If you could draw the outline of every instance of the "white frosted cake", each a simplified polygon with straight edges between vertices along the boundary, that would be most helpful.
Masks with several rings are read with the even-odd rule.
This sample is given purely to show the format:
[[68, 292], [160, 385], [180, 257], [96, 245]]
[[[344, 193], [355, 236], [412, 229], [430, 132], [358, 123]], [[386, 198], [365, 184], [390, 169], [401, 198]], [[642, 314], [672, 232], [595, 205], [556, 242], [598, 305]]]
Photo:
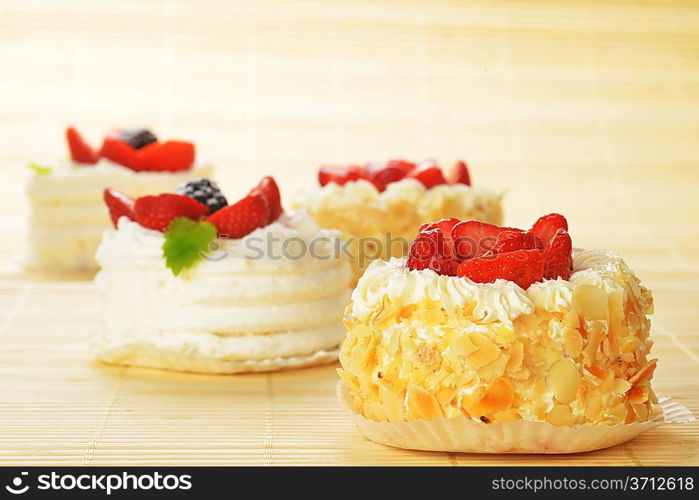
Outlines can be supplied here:
[[[27, 267], [44, 271], [95, 271], [97, 266], [94, 256], [104, 230], [111, 225], [108, 213], [102, 200], [103, 190], [107, 187], [130, 193], [137, 196], [174, 190], [178, 186], [193, 178], [210, 176], [212, 167], [205, 166], [183, 163], [173, 165], [170, 161], [172, 157], [169, 151], [164, 165], [151, 161], [143, 170], [123, 156], [110, 154], [108, 146], [104, 154], [94, 152], [94, 156], [84, 157], [74, 153], [72, 161], [54, 166], [35, 166], [35, 171], [28, 181], [27, 192], [30, 207]], [[134, 157], [162, 145], [173, 143], [169, 141], [162, 143], [150, 143], [138, 149], [132, 148]], [[104, 141], [110, 145], [119, 139], [109, 138]], [[122, 141], [125, 152], [129, 150], [126, 141]], [[118, 163], [114, 160], [126, 162], [129, 166]], [[167, 168], [168, 163], [174, 166], [175, 170]]]
[[[99, 359], [111, 363], [207, 373], [229, 373], [283, 369], [330, 362], [337, 359], [339, 345], [344, 337], [342, 313], [349, 299], [350, 268], [346, 262], [333, 253], [337, 233], [320, 229], [305, 212], [280, 213], [275, 220], [262, 218], [258, 223], [248, 224], [256, 212], [246, 200], [221, 209], [204, 221], [190, 223], [194, 231], [203, 230], [207, 221], [217, 229], [203, 251], [191, 266], [180, 270], [168, 264], [168, 258], [175, 254], [164, 246], [177, 228], [168, 224], [159, 230], [142, 226], [136, 205], [135, 221], [126, 216], [120, 217], [117, 229], [106, 233], [96, 256], [101, 269], [96, 278], [101, 306], [102, 325], [94, 341]], [[244, 218], [248, 227], [235, 234]]]

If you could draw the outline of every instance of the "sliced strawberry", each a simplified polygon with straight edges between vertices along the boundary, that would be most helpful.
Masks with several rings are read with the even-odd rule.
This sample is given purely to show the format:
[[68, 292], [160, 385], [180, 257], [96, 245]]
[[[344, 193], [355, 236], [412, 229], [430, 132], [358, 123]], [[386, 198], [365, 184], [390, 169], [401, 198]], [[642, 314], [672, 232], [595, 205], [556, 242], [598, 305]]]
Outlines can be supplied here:
[[457, 258], [461, 261], [484, 255], [484, 254], [493, 249], [497, 241], [499, 234], [504, 231], [521, 232], [519, 229], [506, 227], [502, 227], [482, 222], [472, 220], [468, 220], [460, 223], [454, 226], [452, 232]]
[[498, 279], [511, 280], [525, 290], [533, 283], [543, 279], [544, 267], [541, 250], [517, 250], [512, 252], [481, 257], [465, 261], [458, 266], [457, 275], [461, 277], [466, 277], [477, 283], [491, 283]]
[[79, 163], [88, 164], [94, 164], [98, 162], [100, 156], [98, 152], [93, 149], [83, 138], [76, 128], [72, 127], [68, 127], [66, 130], [66, 138], [69, 148], [72, 160]]
[[187, 196], [183, 195], [166, 193], [155, 196], [145, 196], [137, 199], [135, 203], [135, 221], [142, 226], [147, 228], [164, 232], [168, 227], [172, 220], [179, 217], [185, 217], [195, 220], [199, 220], [207, 215], [210, 212], [207, 206]]
[[569, 280], [572, 270], [572, 242], [569, 233], [563, 229], [558, 229], [543, 251], [544, 267], [544, 277], [547, 279], [555, 279], [559, 277], [565, 280]]
[[323, 186], [331, 182], [342, 185], [350, 181], [355, 181], [366, 177], [366, 173], [362, 167], [354, 165], [348, 166], [325, 166], [320, 168], [318, 177], [320, 185]]
[[277, 220], [284, 210], [281, 203], [281, 198], [280, 191], [273, 177], [269, 176], [263, 178], [261, 182], [254, 188], [250, 192], [250, 194], [261, 194], [267, 203], [269, 215], [268, 217], [267, 224], [269, 224]]
[[554, 235], [558, 229], [562, 229], [568, 232], [568, 224], [566, 218], [562, 215], [555, 213], [550, 213], [552, 214], [545, 215], [539, 218], [533, 225], [531, 231], [533, 233], [539, 238], [545, 247]]
[[413, 178], [418, 180], [428, 189], [432, 188], [438, 185], [446, 183], [441, 169], [437, 166], [433, 164], [428, 164], [425, 166], [421, 166], [411, 172], [406, 176], [409, 178]]
[[408, 270], [416, 270], [431, 269], [439, 274], [452, 276], [455, 275], [458, 263], [451, 255], [443, 232], [440, 228], [435, 228], [419, 232], [417, 237], [411, 247], [407, 263]]
[[434, 229], [440, 229], [443, 233], [449, 257], [456, 259], [456, 254], [454, 246], [454, 241], [452, 236], [452, 232], [455, 225], [461, 222], [459, 219], [453, 218], [443, 219], [436, 222], [423, 224], [418, 231], [421, 232], [428, 231]]
[[221, 209], [206, 219], [216, 226], [220, 237], [232, 239], [242, 238], [256, 229], [262, 227], [266, 226], [269, 219], [269, 211], [267, 202], [261, 193], [251, 193], [236, 203]]
[[151, 171], [179, 171], [188, 170], [193, 165], [195, 158], [195, 147], [193, 143], [184, 141], [167, 141], [162, 143], [154, 142], [150, 143], [138, 150], [140, 158], [140, 165], [142, 170]]
[[469, 171], [467, 165], [464, 161], [458, 160], [452, 168], [448, 176], [448, 180], [449, 184], [462, 184], [470, 186], [471, 182]]
[[131, 197], [112, 189], [106, 188], [103, 193], [103, 197], [109, 211], [112, 222], [115, 228], [117, 227], [119, 218], [124, 215], [131, 220], [135, 220], [135, 202]]
[[109, 135], [104, 139], [100, 152], [100, 156], [108, 159], [115, 163], [122, 165], [137, 171], [141, 171], [141, 163], [139, 154], [139, 150], [134, 149], [131, 145], [124, 141]]
[[499, 233], [495, 244], [492, 249], [493, 253], [505, 253], [523, 249], [542, 249], [543, 246], [539, 238], [529, 231], [522, 231], [504, 230]]
[[387, 164], [369, 164], [366, 169], [366, 173], [369, 179], [373, 181], [375, 185], [380, 186], [380, 191], [384, 190], [387, 184], [401, 180], [406, 176], [408, 172], [402, 165], [395, 162], [390, 162]]

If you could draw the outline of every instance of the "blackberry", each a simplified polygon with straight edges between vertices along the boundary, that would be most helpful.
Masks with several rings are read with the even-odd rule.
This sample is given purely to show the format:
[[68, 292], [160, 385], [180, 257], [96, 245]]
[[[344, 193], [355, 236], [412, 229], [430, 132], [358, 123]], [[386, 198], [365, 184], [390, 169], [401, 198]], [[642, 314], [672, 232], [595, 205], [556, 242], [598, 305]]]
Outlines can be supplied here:
[[119, 138], [128, 143], [135, 149], [139, 149], [149, 144], [157, 141], [157, 137], [150, 131], [146, 129], [125, 129], [119, 131]]
[[228, 204], [226, 199], [216, 184], [208, 179], [203, 178], [193, 180], [176, 189], [177, 194], [185, 195], [190, 197], [201, 203], [205, 204], [209, 209], [210, 215], [224, 207]]

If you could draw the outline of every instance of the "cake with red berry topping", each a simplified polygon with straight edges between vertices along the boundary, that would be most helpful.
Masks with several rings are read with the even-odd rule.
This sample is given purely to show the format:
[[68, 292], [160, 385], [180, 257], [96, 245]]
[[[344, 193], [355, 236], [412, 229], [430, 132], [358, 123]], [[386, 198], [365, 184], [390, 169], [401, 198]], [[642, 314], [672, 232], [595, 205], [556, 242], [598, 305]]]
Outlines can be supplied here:
[[[649, 315], [653, 308], [652, 295], [620, 257], [610, 251], [573, 249], [566, 219], [555, 213], [540, 218], [529, 231], [472, 221], [444, 220], [422, 225], [407, 258], [373, 262], [358, 283], [344, 317], [348, 333], [340, 352], [342, 388], [359, 426], [371, 438], [391, 445], [454, 450], [456, 445], [436, 427], [456, 429], [454, 422], [481, 436], [483, 449], [463, 449], [458, 451], [555, 451], [545, 434], [526, 442], [527, 436], [503, 443], [505, 427], [481, 427], [515, 422], [544, 423], [567, 429], [583, 426], [615, 426], [649, 421], [656, 414], [656, 399], [650, 384], [657, 360], [649, 358], [651, 348]], [[426, 432], [435, 430], [431, 444], [406, 444], [401, 425], [377, 427], [376, 423], [396, 424], [420, 421]], [[584, 444], [590, 449], [611, 444], [602, 444]]]
[[284, 369], [331, 362], [337, 359], [339, 345], [345, 335], [341, 314], [349, 299], [350, 267], [335, 251], [336, 232], [320, 229], [306, 212], [285, 212], [282, 208], [279, 191], [273, 178], [268, 177], [236, 203], [229, 204], [215, 184], [207, 180], [192, 181], [175, 192], [137, 198], [109, 189], [103, 194], [116, 229], [107, 231], [97, 253], [100, 270], [95, 279], [100, 298], [102, 326], [93, 340], [99, 359], [109, 363], [205, 373], [232, 373]]
[[465, 162], [459, 161], [446, 173], [432, 160], [418, 164], [403, 160], [392, 160], [384, 163], [371, 163], [364, 165], [334, 166], [322, 167], [319, 171], [319, 187], [302, 191], [292, 203], [295, 208], [306, 208], [320, 226], [340, 230], [351, 255], [355, 283], [371, 260], [379, 258], [400, 257], [406, 255], [411, 240], [423, 222], [445, 218], [473, 219], [494, 224], [502, 223], [502, 194], [472, 186], [469, 170]]
[[53, 165], [31, 165], [34, 171], [29, 180], [27, 192], [30, 204], [28, 267], [45, 271], [93, 271], [97, 269], [94, 256], [103, 231], [109, 227], [109, 217], [102, 203], [102, 191], [108, 186], [137, 196], [168, 191], [192, 178], [209, 176], [212, 169], [206, 165], [195, 165], [195, 146], [191, 142], [175, 140], [160, 140], [150, 131], [143, 129], [114, 130], [105, 137], [99, 149], [91, 147], [75, 128], [69, 127], [66, 132], [71, 161]]

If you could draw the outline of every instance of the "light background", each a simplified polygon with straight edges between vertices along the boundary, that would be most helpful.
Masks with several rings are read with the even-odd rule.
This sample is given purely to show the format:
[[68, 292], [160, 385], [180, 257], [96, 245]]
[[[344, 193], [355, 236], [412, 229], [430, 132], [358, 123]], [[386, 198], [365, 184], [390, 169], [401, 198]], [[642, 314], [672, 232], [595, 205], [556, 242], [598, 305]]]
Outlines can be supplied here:
[[66, 156], [62, 132], [67, 123], [78, 125], [94, 142], [111, 126], [148, 125], [160, 135], [195, 140], [202, 158], [215, 161], [220, 182], [232, 199], [246, 192], [263, 174], [274, 174], [286, 194], [314, 180], [319, 163], [408, 158], [468, 159], [476, 184], [506, 190], [506, 220], [510, 225], [528, 225], [544, 212], [557, 211], [568, 215], [575, 246], [611, 248], [621, 253], [655, 294], [656, 388], [699, 412], [699, 334], [696, 321], [699, 296], [699, 3], [690, 1], [545, 2], [356, 1], [50, 1], [0, 0], [0, 170], [0, 463], [222, 463], [467, 464], [472, 463], [697, 464], [698, 425], [659, 429], [613, 450], [571, 457], [487, 457], [392, 450], [363, 440], [334, 402], [334, 367], [280, 374], [239, 377], [207, 377], [105, 367], [91, 363], [86, 339], [95, 321], [90, 283], [40, 281], [23, 274], [19, 266], [24, 244], [26, 207], [23, 192], [27, 163]]

